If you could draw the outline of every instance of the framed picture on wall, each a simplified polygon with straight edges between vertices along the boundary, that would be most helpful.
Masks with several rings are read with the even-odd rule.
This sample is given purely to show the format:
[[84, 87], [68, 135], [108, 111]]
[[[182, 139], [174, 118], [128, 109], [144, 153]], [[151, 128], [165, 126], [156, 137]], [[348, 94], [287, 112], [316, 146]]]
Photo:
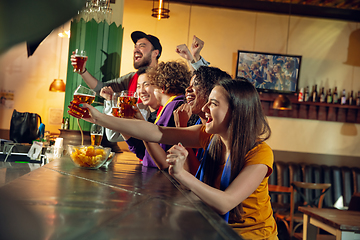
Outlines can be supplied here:
[[246, 51], [239, 50], [237, 58], [236, 77], [238, 78], [243, 77], [249, 80], [255, 86], [258, 91], [284, 93], [293, 93], [297, 92], [300, 70], [302, 56], [260, 52]]

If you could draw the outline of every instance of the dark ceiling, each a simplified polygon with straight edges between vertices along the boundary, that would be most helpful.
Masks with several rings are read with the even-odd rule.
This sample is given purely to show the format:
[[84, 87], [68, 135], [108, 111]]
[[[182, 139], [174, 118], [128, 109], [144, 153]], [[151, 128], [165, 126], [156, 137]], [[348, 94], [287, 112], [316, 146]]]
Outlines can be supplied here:
[[315, 17], [360, 22], [360, 0], [170, 0], [171, 2], [184, 3], [196, 5], [202, 5], [235, 9], [249, 10], [267, 12], [287, 14], [302, 16]]

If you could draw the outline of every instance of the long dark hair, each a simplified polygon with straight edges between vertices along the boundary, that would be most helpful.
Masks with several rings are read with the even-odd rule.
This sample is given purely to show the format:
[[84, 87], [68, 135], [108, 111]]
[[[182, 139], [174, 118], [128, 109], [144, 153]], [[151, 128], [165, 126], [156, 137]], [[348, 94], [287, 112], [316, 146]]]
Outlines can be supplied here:
[[[244, 165], [248, 153], [252, 149], [269, 138], [271, 134], [271, 131], [264, 114], [257, 90], [254, 87], [249, 81], [244, 78], [240, 78], [235, 80], [229, 79], [225, 79], [220, 81], [215, 85], [223, 87], [226, 90], [229, 103], [229, 112], [231, 112], [231, 119], [228, 128], [230, 138], [229, 141], [231, 144], [230, 154], [231, 172], [230, 183], [238, 176]], [[224, 145], [219, 137], [215, 133], [210, 146], [204, 170], [204, 181], [209, 185], [214, 186], [216, 177], [219, 173], [219, 166], [223, 164], [221, 156]], [[255, 154], [257, 152], [251, 152], [251, 154]]]

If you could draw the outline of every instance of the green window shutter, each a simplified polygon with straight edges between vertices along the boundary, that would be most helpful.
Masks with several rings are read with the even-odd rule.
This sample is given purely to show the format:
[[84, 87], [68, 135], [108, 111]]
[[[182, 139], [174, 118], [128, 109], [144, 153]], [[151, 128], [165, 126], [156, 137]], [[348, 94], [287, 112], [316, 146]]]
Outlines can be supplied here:
[[[72, 21], [70, 26], [71, 33], [69, 45], [67, 76], [65, 96], [63, 117], [69, 117], [70, 130], [79, 130], [76, 118], [72, 117], [67, 113], [68, 107], [73, 98], [73, 93], [79, 84], [87, 86], [79, 74], [73, 72], [73, 68], [71, 64], [70, 57], [75, 49], [84, 49], [88, 57], [86, 65], [87, 70], [97, 79], [100, 81], [107, 81], [111, 79], [118, 78], [120, 74], [121, 54], [123, 34], [123, 29], [121, 25], [118, 28], [115, 23], [109, 24], [105, 21], [98, 23], [93, 19], [87, 22], [86, 23], [83, 18], [78, 21], [76, 20]], [[91, 124], [80, 119], [80, 125], [83, 131], [90, 131]], [[97, 96], [95, 100], [97, 102], [104, 102], [101, 97]], [[106, 53], [105, 55], [102, 51]]]

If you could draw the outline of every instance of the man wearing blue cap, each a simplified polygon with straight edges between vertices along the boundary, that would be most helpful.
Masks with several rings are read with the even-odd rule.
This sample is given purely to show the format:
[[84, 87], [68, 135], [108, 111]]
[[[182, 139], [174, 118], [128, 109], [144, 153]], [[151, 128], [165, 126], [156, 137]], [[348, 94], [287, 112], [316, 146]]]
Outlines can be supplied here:
[[[158, 38], [152, 35], [139, 31], [135, 31], [131, 34], [131, 38], [135, 45], [134, 47], [133, 64], [135, 69], [139, 69], [140, 67], [155, 66], [157, 65], [160, 55], [161, 57], [162, 47]], [[86, 61], [84, 66], [80, 73], [79, 73], [87, 85], [92, 89], [99, 93], [102, 88], [106, 86], [111, 86], [112, 90], [116, 92], [120, 92], [122, 90], [136, 91], [137, 80], [137, 76], [136, 72], [131, 72], [119, 78], [113, 79], [106, 82], [102, 82], [98, 80], [89, 73], [86, 68]], [[73, 66], [76, 65], [76, 59], [73, 51], [73, 55], [71, 57], [71, 63]]]

